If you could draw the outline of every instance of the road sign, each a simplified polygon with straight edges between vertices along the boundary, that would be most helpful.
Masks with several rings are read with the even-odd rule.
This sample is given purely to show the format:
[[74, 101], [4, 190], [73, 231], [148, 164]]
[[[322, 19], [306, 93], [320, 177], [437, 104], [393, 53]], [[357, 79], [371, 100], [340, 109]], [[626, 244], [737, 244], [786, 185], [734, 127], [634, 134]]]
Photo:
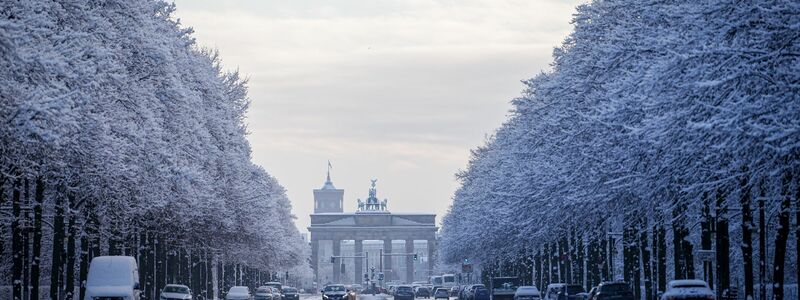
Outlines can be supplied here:
[[715, 254], [716, 254], [714, 250], [698, 250], [697, 255], [698, 253], [698, 258], [702, 261], [707, 261], [711, 262], [715, 261]]
[[465, 273], [472, 273], [473, 271], [473, 265], [471, 264], [462, 264], [462, 272]]

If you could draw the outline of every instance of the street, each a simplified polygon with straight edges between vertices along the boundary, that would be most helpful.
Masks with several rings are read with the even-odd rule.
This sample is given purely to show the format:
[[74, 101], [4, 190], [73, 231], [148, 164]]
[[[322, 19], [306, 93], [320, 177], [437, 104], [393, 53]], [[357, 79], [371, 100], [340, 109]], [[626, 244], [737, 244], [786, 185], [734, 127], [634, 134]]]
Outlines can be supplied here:
[[[358, 300], [393, 300], [393, 297], [389, 295], [385, 294], [377, 294], [374, 296], [370, 294], [358, 294], [357, 297]], [[300, 296], [300, 300], [319, 300], [321, 299], [321, 295], [319, 294], [304, 294]], [[433, 299], [432, 297], [428, 299]]]

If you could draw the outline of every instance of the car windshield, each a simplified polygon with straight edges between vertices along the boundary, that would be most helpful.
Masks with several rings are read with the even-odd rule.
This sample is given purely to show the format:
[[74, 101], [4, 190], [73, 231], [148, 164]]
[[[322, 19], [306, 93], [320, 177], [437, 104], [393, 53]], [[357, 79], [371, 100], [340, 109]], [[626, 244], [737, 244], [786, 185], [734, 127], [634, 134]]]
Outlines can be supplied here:
[[566, 287], [567, 289], [567, 293], [571, 295], [572, 295], [585, 292], [585, 291], [582, 286], [578, 285], [570, 285]]
[[294, 288], [286, 288], [282, 290], [286, 293], [294, 293], [298, 291]]
[[336, 292], [345, 291], [345, 290], [344, 286], [326, 286], [325, 289], [326, 292]]
[[270, 291], [270, 289], [265, 287], [261, 287], [256, 290], [256, 293], [269, 293]]
[[517, 290], [521, 292], [525, 292], [534, 293], [539, 291], [534, 287], [521, 287]]
[[411, 287], [408, 287], [404, 286], [402, 287], [398, 287], [396, 290], [400, 292], [411, 292]]
[[691, 283], [693, 284], [681, 284], [673, 286], [676, 288], [706, 288], [706, 286], [702, 284], [697, 284]]
[[176, 293], [187, 294], [189, 293], [189, 289], [187, 287], [175, 286], [166, 286], [163, 291], [167, 293]]
[[600, 292], [604, 294], [610, 294], [608, 293], [617, 294], [628, 293], [629, 289], [627, 285], [625, 284], [605, 284], [600, 287]]
[[234, 293], [238, 294], [242, 293], [242, 294], [246, 293], [250, 293], [249, 292], [247, 287], [243, 287], [239, 286], [237, 287], [233, 287], [230, 289], [230, 293]]

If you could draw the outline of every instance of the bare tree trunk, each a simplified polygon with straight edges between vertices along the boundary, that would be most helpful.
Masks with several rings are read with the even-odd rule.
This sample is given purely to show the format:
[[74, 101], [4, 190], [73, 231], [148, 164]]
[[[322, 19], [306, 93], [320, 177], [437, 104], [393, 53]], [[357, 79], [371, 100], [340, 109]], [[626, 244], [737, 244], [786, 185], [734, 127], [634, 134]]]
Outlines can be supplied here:
[[79, 278], [80, 284], [79, 299], [85, 299], [86, 292], [85, 291], [86, 288], [85, 283], [87, 278], [89, 262], [90, 257], [89, 252], [89, 240], [86, 233], [82, 232], [80, 240], [80, 255]]
[[51, 268], [50, 299], [58, 299], [62, 270], [62, 260], [64, 224], [64, 208], [63, 197], [65, 197], [66, 190], [61, 184], [58, 188], [58, 192], [55, 197], [55, 214], [53, 218], [53, 227], [54, 232], [53, 239], [53, 244], [51, 262]]
[[545, 287], [551, 283], [552, 283], [550, 271], [550, 253], [549, 246], [550, 245], [546, 244], [543, 246], [542, 269], [542, 276], [543, 286]]
[[727, 205], [725, 202], [727, 192], [723, 190], [718, 190], [716, 200], [717, 221], [716, 222], [716, 258], [717, 262], [716, 269], [716, 274], [719, 285], [716, 290], [717, 298], [721, 299], [723, 294], [727, 293], [730, 288], [730, 242], [727, 215]]
[[651, 257], [650, 256], [650, 248], [648, 240], [647, 222], [642, 222], [641, 225], [639, 235], [639, 242], [643, 272], [645, 283], [644, 281], [645, 293], [645, 299], [650, 300], [655, 299], [655, 295], [653, 292], [652, 277], [652, 270], [650, 264]]
[[[795, 204], [796, 224], [795, 230], [796, 246], [795, 250], [796, 260], [796, 269], [797, 275], [796, 279], [800, 284], [800, 174], [795, 173], [795, 193], [794, 200]], [[800, 288], [800, 285], [797, 287]]]
[[22, 187], [21, 180], [19, 177], [14, 181], [12, 193], [12, 211], [14, 219], [13, 219], [11, 224], [12, 238], [12, 253], [13, 259], [12, 276], [11, 280], [13, 285], [12, 292], [12, 296], [14, 300], [22, 300], [23, 278], [23, 241], [24, 243], [23, 232], [20, 222], [22, 218], [21, 207], [21, 197], [20, 190]]
[[792, 174], [787, 172], [784, 176], [782, 183], [782, 196], [781, 207], [779, 215], [779, 225], [775, 239], [775, 243], [773, 269], [773, 298], [776, 300], [784, 300], [785, 268], [785, 254], [790, 227], [789, 211], [791, 204], [791, 197], [790, 186], [792, 179]]
[[639, 249], [636, 240], [638, 238], [635, 227], [636, 222], [626, 215], [626, 219], [624, 223], [623, 234], [623, 257], [624, 273], [623, 278], [631, 287], [635, 299], [640, 299], [639, 282], [639, 257], [638, 253]]
[[29, 181], [26, 177], [24, 180], [24, 190], [23, 188], [24, 196], [23, 205], [26, 209], [22, 211], [24, 222], [22, 229], [23, 244], [22, 255], [23, 277], [22, 281], [23, 287], [23, 298], [29, 299], [30, 293], [30, 253], [31, 248], [30, 241], [31, 243], [30, 232], [30, 216], [28, 210], [32, 207], [30, 199], [30, 190]]
[[39, 296], [41, 256], [42, 224], [42, 214], [44, 202], [44, 183], [40, 175], [36, 178], [35, 187], [35, 191], [33, 208], [34, 216], [34, 224], [33, 241], [31, 263], [31, 290], [30, 299], [38, 300]]
[[67, 225], [67, 242], [66, 277], [64, 281], [66, 285], [65, 289], [66, 299], [70, 300], [74, 299], [75, 291], [75, 245], [77, 241], [76, 237], [78, 234], [77, 214], [74, 212], [76, 208], [75, 195], [68, 191], [67, 194], [67, 201], [69, 201], [68, 207], [70, 207], [70, 211], [67, 215], [69, 218], [69, 222]]
[[673, 211], [673, 220], [672, 224], [673, 234], [673, 256], [674, 278], [677, 279], [686, 279], [685, 258], [683, 255], [683, 239], [684, 239], [682, 226], [683, 216], [683, 212], [680, 208], [681, 204], [676, 202]]
[[[7, 180], [5, 176], [3, 175], [3, 171], [4, 170], [0, 169], [0, 206], [4, 205], [5, 199], [5, 184]], [[0, 238], [0, 253], [5, 253], [4, 251], [5, 249], [4, 238]], [[0, 234], [5, 231], [5, 222], [0, 222]]]
[[551, 243], [550, 257], [551, 277], [551, 282], [562, 282], [563, 280], [560, 276], [559, 268], [558, 270], [559, 264], [559, 252], [557, 248], [557, 243]]
[[760, 198], [758, 203], [759, 221], [759, 300], [766, 300], [766, 265], [767, 261], [766, 256], [766, 240], [765, 199], [766, 191], [764, 182], [762, 179], [760, 186]]
[[742, 169], [744, 175], [740, 180], [740, 187], [741, 191], [740, 198], [740, 204], [742, 211], [742, 221], [741, 225], [742, 233], [742, 240], [741, 247], [743, 262], [745, 299], [753, 299], [754, 295], [753, 261], [753, 241], [752, 237], [753, 227], [753, 216], [751, 206], [752, 197], [751, 196], [751, 189], [747, 179], [747, 169], [746, 167]]
[[602, 258], [603, 266], [602, 270], [602, 274], [603, 280], [613, 280], [614, 276], [614, 259], [616, 252], [616, 248], [615, 246], [616, 242], [614, 236], [609, 236], [607, 243], [604, 240], [601, 244], [601, 247], [598, 249]]
[[666, 282], [667, 284], [666, 275], [667, 265], [666, 261], [667, 255], [666, 231], [662, 224], [657, 226], [657, 228], [656, 249], [658, 249], [657, 259], [656, 260], [658, 272], [658, 290], [662, 292], [666, 291]]
[[[702, 199], [703, 202], [701, 228], [701, 249], [704, 251], [711, 251], [713, 246], [713, 237], [712, 233], [714, 222], [711, 212], [711, 204], [707, 192], [704, 192]], [[714, 276], [713, 262], [708, 260], [703, 260], [703, 278], [709, 285], [712, 290], [716, 290]]]

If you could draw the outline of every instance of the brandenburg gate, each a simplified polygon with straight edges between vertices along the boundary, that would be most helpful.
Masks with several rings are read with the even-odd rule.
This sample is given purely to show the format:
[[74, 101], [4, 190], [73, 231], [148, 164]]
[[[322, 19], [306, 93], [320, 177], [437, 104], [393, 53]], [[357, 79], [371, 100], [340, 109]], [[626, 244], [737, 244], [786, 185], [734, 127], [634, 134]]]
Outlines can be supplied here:
[[[365, 268], [364, 261], [360, 257], [364, 255], [364, 241], [369, 240], [383, 241], [382, 253], [389, 254], [383, 257], [382, 267], [386, 276], [385, 281], [400, 280], [410, 283], [414, 280], [414, 257], [409, 253], [414, 253], [414, 240], [427, 240], [427, 270], [433, 270], [434, 262], [436, 233], [435, 214], [390, 213], [387, 207], [387, 200], [378, 201], [375, 180], [373, 180], [366, 201], [358, 200], [358, 210], [354, 212], [344, 212], [343, 206], [344, 190], [335, 188], [330, 178], [330, 169], [326, 181], [322, 188], [314, 190], [314, 213], [310, 215], [311, 223], [309, 228], [311, 247], [311, 262], [316, 282], [320, 285], [325, 283], [323, 278], [332, 279], [331, 283], [342, 283], [342, 259], [353, 259], [354, 282], [346, 283], [361, 283], [369, 270]], [[399, 278], [392, 263], [392, 257], [405, 257], [405, 278]], [[339, 258], [342, 254], [342, 241], [354, 241], [354, 258]], [[320, 243], [323, 239], [332, 241], [332, 257], [320, 257]], [[331, 261], [333, 268], [333, 274], [320, 274], [320, 261], [324, 262]], [[393, 249], [392, 240], [405, 240], [405, 249]]]

